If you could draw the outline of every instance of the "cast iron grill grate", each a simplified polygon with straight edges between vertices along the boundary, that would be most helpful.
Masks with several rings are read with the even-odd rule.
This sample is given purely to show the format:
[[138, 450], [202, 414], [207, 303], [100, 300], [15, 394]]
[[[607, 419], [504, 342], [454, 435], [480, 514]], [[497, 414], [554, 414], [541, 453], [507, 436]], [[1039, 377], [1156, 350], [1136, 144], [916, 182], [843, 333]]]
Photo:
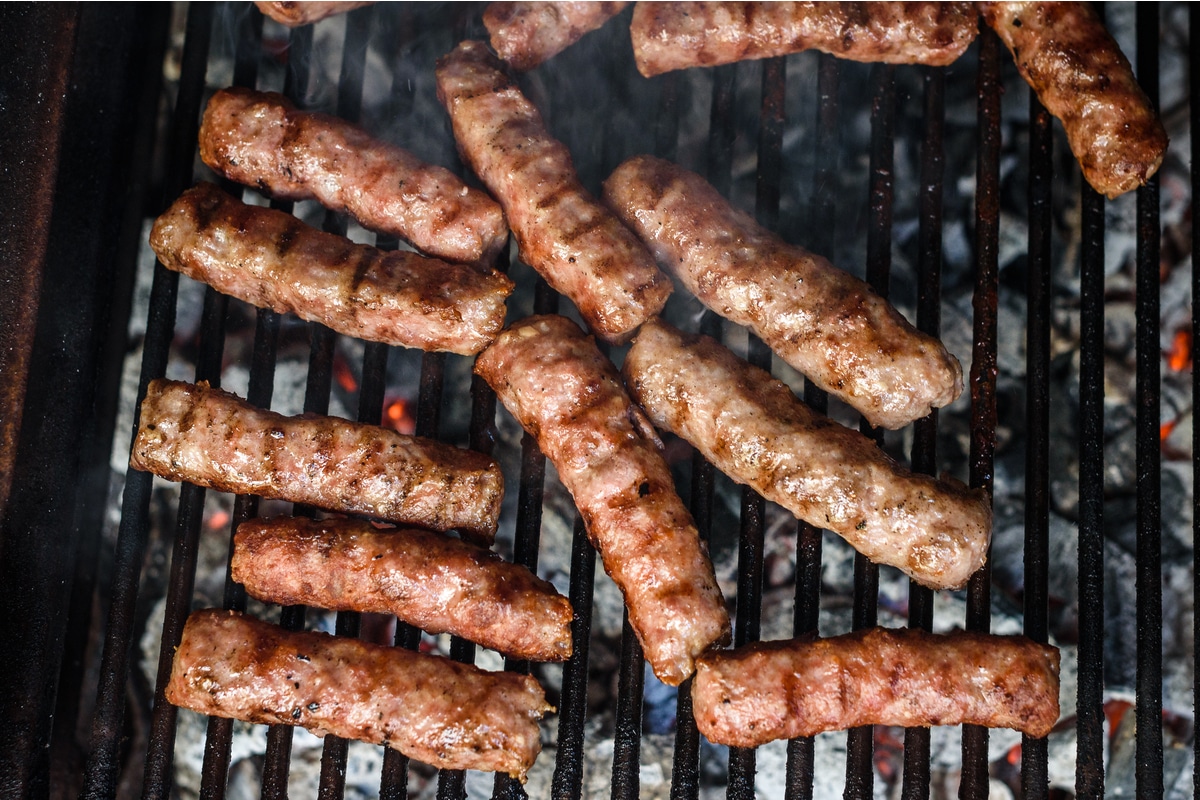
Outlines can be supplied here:
[[[821, 253], [845, 252], [847, 236], [865, 239], [865, 278], [884, 296], [892, 288], [913, 295], [917, 327], [940, 335], [945, 286], [973, 283], [966, 480], [991, 492], [997, 469], [1003, 71], [1009, 55], [986, 31], [959, 65], [948, 69], [853, 65], [814, 53], [645, 80], [634, 75], [625, 29], [629, 12], [578, 46], [615, 88], [597, 89], [577, 67], [584, 56], [569, 54], [521, 80], [554, 131], [571, 149], [584, 182], [592, 189], [625, 157], [648, 150], [701, 172], [726, 196], [753, 210], [761, 223]], [[446, 52], [461, 38], [484, 38], [476, 5], [380, 6], [288, 33], [283, 86], [265, 85], [280, 76], [279, 31], [246, 4], [190, 4], [175, 96], [161, 152], [162, 209], [202, 175], [195, 168], [197, 126], [217, 53], [231, 56], [233, 84], [281, 89], [300, 105], [319, 104], [352, 121], [370, 113], [404, 119], [428, 84], [404, 72], [417, 45]], [[126, 475], [83, 795], [112, 798], [122, 771], [138, 771], [141, 795], [161, 800], [173, 795], [177, 714], [161, 695], [194, 592], [200, 536], [230, 536], [238, 523], [259, 513], [257, 498], [239, 497], [224, 532], [203, 530], [205, 490], [185, 485], [173, 510], [173, 544], [150, 728], [144, 753], [126, 753], [127, 681], [135, 667], [139, 589], [151, 525], [153, 484], [149, 475], [132, 470]], [[1163, 796], [1161, 515], [1160, 312], [1159, 190], [1157, 178], [1137, 193], [1137, 729], [1137, 795]], [[1029, 110], [1028, 213], [1026, 392], [1021, 425], [1025, 431], [1024, 631], [1035, 640], [1049, 639], [1048, 553], [1053, 194], [1066, 183], [1053, 157], [1053, 122], [1033, 99]], [[1079, 606], [1103, 609], [1105, 201], [1085, 186], [1081, 198], [1079, 422]], [[576, 653], [562, 668], [553, 748], [552, 798], [583, 797], [595, 676], [589, 666], [597, 558], [576, 518], [569, 559]], [[706, 539], [730, 543], [736, 565], [735, 642], [740, 645], [761, 637], [767, 506], [749, 489], [737, 495], [736, 531], [727, 531], [714, 469], [694, 455], [680, 487]], [[497, 444], [497, 402], [487, 385], [473, 378], [466, 394], [447, 389], [463, 366], [457, 357], [428, 353], [420, 357], [415, 432], [447, 439], [447, 415], [466, 417], [465, 445], [490, 454]], [[971, 176], [947, 171], [947, 108], [952, 86], [974, 81], [973, 273], [942, 274], [946, 186]], [[226, 352], [231, 302], [210, 289], [205, 294], [191, 378], [219, 383], [231, 357], [247, 361], [250, 402], [269, 407], [283, 318], [258, 310], [251, 348], [243, 355]], [[1083, 798], [1104, 794], [1104, 615], [1079, 614], [1076, 793]], [[641, 793], [645, 676], [642, 653], [625, 620], [613, 707], [611, 796], [632, 799]], [[537, 569], [549, 473], [533, 439], [521, 438], [511, 550], [514, 560]], [[156, 264], [146, 322], [137, 400], [152, 379], [165, 375], [178, 334], [179, 276]], [[795, 636], [818, 631], [822, 595], [823, 533], [802, 523], [795, 525]], [[678, 696], [670, 792], [672, 798], [698, 798], [705, 780], [686, 684]], [[304, 410], [327, 414], [335, 381], [337, 336], [312, 324]], [[356, 395], [358, 420], [380, 422], [387, 388], [389, 348], [364, 346]], [[863, 727], [846, 736], [845, 796], [877, 795], [875, 731]], [[898, 193], [917, 194], [916, 270], [910, 285], [891, 287]], [[933, 474], [944, 468], [937, 412], [901, 436], [879, 437], [880, 444], [906, 453], [915, 469]], [[962, 731], [961, 797], [987, 797], [992, 760], [987, 729], [968, 726]], [[208, 722], [200, 796], [226, 796], [233, 724], [214, 718]], [[900, 797], [929, 797], [932, 780], [929, 730], [905, 731]], [[263, 797], [287, 796], [293, 728], [271, 728], [260, 772]], [[1137, 72], [1157, 102], [1159, 21], [1158, 6], [1141, 5], [1137, 13]], [[812, 738], [787, 743], [784, 797], [812, 797], [819, 763]], [[852, 626], [878, 623], [880, 571], [860, 556], [853, 564]], [[1030, 797], [1049, 797], [1047, 741], [1024, 738], [1020, 750], [1021, 788]], [[759, 340], [741, 338], [715, 315], [684, 308], [693, 328], [737, 344], [756, 365], [771, 368], [771, 354]], [[324, 744], [318, 793], [322, 799], [346, 795], [347, 743], [330, 737]], [[968, 585], [963, 627], [986, 631], [992, 626], [992, 564]], [[523, 313], [569, 310], [528, 268], [514, 261], [510, 272], [523, 286]], [[729, 798], [755, 797], [756, 751], [731, 750], [726, 763]], [[894, 159], [899, 127], [914, 127], [903, 108], [918, 119], [919, 175], [904, 186]], [[409, 763], [390, 750], [382, 757], [380, 797], [408, 797]], [[908, 625], [934, 627], [934, 593], [913, 584], [907, 602]], [[847, 160], [868, 161], [853, 215], [836, 187]], [[789, 139], [805, 131], [812, 149], [803, 181], [789, 164]], [[446, 771], [437, 777], [438, 798], [466, 797], [466, 776]], [[844, 140], [850, 118], [870, 121], [861, 153]], [[225, 583], [224, 606], [243, 610], [248, 602], [240, 585]], [[502, 776], [494, 782], [495, 797], [523, 797], [521, 785]], [[359, 635], [358, 615], [339, 614], [337, 634]], [[417, 648], [421, 633], [399, 625], [395, 645]], [[287, 608], [280, 615], [284, 626], [304, 627], [305, 608]], [[433, 158], [453, 159], [444, 125], [429, 134], [442, 140]], [[819, 389], [806, 385], [804, 400], [821, 411], [830, 405]], [[474, 645], [455, 640], [450, 657], [474, 661]], [[346, 219], [326, 213], [323, 228], [346, 235]], [[808, 93], [800, 108], [789, 107], [800, 80]], [[370, 77], [383, 70], [392, 88], [382, 93]], [[332, 56], [327, 50], [331, 30], [344, 39]], [[530, 664], [508, 661], [505, 669], [529, 671]]]

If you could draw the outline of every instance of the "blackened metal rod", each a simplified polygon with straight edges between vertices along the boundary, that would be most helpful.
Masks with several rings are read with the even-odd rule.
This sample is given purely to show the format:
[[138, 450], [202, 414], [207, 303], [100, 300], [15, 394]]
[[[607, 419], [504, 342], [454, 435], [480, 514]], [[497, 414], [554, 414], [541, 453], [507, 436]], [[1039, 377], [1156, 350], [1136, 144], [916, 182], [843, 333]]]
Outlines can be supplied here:
[[[832, 257], [836, 227], [836, 195], [834, 191], [840, 151], [838, 140], [839, 105], [838, 100], [840, 66], [836, 58], [823, 53], [818, 56], [816, 164], [811, 205], [812, 217], [808, 242], [813, 252]], [[823, 532], [802, 520], [797, 525], [797, 557], [793, 636], [815, 636], [818, 630]], [[786, 769], [786, 797], [790, 800], [809, 800], [813, 797], [815, 745], [813, 737], [802, 737], [788, 741]], [[810, 380], [805, 383], [804, 400], [816, 413], [827, 413], [828, 395]]]
[[569, 596], [574, 612], [571, 628], [573, 647], [572, 656], [564, 666], [556, 763], [552, 778], [551, 797], [555, 800], [579, 800], [582, 793], [582, 775], [584, 756], [584, 730], [587, 706], [588, 663], [596, 553], [588, 540], [582, 519], [577, 517], [573, 532]]
[[[786, 120], [786, 58], [780, 57], [762, 62], [761, 102], [756, 173], [756, 217], [759, 224], [771, 230], [778, 229], [781, 184], [783, 132]], [[741, 491], [741, 506], [736, 613], [733, 644], [738, 647], [760, 639], [764, 562], [764, 541], [766, 504], [764, 498], [751, 488], [743, 487]], [[730, 748], [728, 797], [733, 798], [751, 798], [755, 796], [756, 753], [750, 748]], [[771, 368], [771, 350], [757, 337], [750, 334], [747, 357], [750, 363], [769, 372]]]
[[[1051, 254], [1052, 198], [1052, 117], [1031, 91], [1030, 96], [1029, 198], [1026, 355], [1026, 421], [1024, 575], [1024, 634], [1039, 643], [1048, 643], [1049, 482], [1050, 338], [1052, 258]], [[1024, 796], [1034, 800], [1048, 797], [1049, 788], [1047, 739], [1026, 735], [1022, 739], [1021, 783]]]
[[[314, 414], [327, 414], [331, 388], [334, 339], [332, 331], [313, 323], [310, 327], [310, 351], [303, 411]], [[273, 725], [268, 727], [261, 779], [262, 797], [266, 800], [286, 800], [290, 770], [290, 759], [294, 728], [289, 725]], [[303, 26], [291, 30], [289, 37], [289, 69], [285, 77], [284, 94], [301, 108], [307, 94], [313, 46], [313, 26]], [[304, 628], [307, 610], [303, 605], [283, 607], [280, 614], [280, 626], [288, 630], [300, 630]], [[294, 505], [293, 515], [313, 517], [315, 510], [306, 506]], [[290, 210], [273, 202], [272, 207]]]
[[[699, 753], [700, 737], [695, 721], [691, 694], [692, 677], [680, 684], [677, 697], [676, 714], [676, 729], [670, 800], [695, 800], [699, 794]], [[693, 449], [691, 466], [692, 472], [689, 493], [689, 507], [702, 542], [710, 542], [712, 533], [715, 468], [697, 451]], [[721, 336], [722, 320], [716, 313], [709, 311], [702, 314], [699, 333], [718, 340]]]
[[[269, 309], [258, 309], [247, 398], [250, 404], [260, 408], [269, 408], [271, 400], [280, 315]], [[232, 741], [233, 720], [214, 716], [208, 720], [199, 794], [200, 800], [220, 800], [225, 797]], [[256, 84], [261, 46], [263, 15], [256, 7], [241, 15], [236, 36], [234, 85], [253, 88]], [[246, 594], [243, 586], [233, 581], [231, 573], [233, 538], [240, 524], [257, 515], [259, 497], [252, 495], [237, 495], [231, 518], [223, 607], [243, 612], [246, 607]]]
[[642, 721], [645, 661], [641, 646], [630, 624], [626, 607], [623, 620], [621, 661], [618, 676], [618, 693], [615, 717], [614, 744], [611, 796], [614, 800], [635, 800], [639, 797], [640, 785], [640, 742], [642, 730]]
[[[1200, 103], [1193, 92], [1189, 107], [1189, 127], [1191, 147], [1190, 174], [1191, 198], [1200, 197], [1200, 145], [1194, 132], [1200, 131]], [[1195, 302], [1200, 294], [1200, 236], [1192, 235], [1191, 291], [1193, 300], [1191, 351], [1195, 352], [1196, 342], [1200, 342], [1200, 303]], [[1200, 429], [1193, 424], [1192, 450], [1193, 456], [1193, 542], [1200, 540], [1200, 470], [1196, 468], [1196, 458], [1200, 451]], [[1191, 88], [1200, 86], [1200, 48], [1192, 47], [1189, 51], [1189, 75]], [[1193, 787], [1200, 787], [1200, 737], [1193, 736]], [[1193, 613], [1193, 663], [1197, 663], [1197, 658], [1200, 654], [1200, 616]], [[1200, 33], [1200, 10], [1189, 4], [1189, 33]], [[1192, 388], [1193, 410], [1200, 395], [1200, 369], [1192, 367]], [[1193, 671], [1193, 705], [1200, 706], [1200, 673]], [[1200, 576], [1193, 567], [1193, 604], [1200, 596]]]
[[1082, 234], [1080, 264], [1079, 461], [1078, 581], [1079, 607], [1089, 612], [1079, 614], [1076, 789], [1078, 800], [1101, 800], [1104, 796], [1104, 753], [1107, 742], [1104, 731], [1103, 693], [1104, 689], [1104, 479], [1104, 373], [1105, 279], [1104, 275], [1105, 199], [1083, 181], [1081, 193]]
[[[894, 185], [893, 180], [895, 98], [895, 67], [878, 63], [872, 69], [872, 97], [866, 271], [866, 279], [876, 293], [886, 299], [889, 294]], [[874, 785], [873, 748], [873, 726], [855, 727], [848, 732], [845, 799], [871, 797]], [[878, 587], [878, 567], [860, 553], [856, 552], [852, 627], [856, 630], [873, 627], [877, 621]], [[874, 429], [863, 420], [861, 430], [883, 446], [883, 431]]]
[[[514, 542], [514, 562], [524, 566], [536, 574], [539, 557], [546, 467], [546, 459], [533, 436], [524, 431], [521, 443], [521, 460]], [[557, 314], [560, 298], [540, 276], [536, 280], [534, 314]], [[527, 796], [520, 782], [510, 776], [498, 773], [495, 779], [493, 797], [497, 800], [521, 800]], [[531, 671], [529, 662], [524, 659], [505, 658], [505, 670], [527, 674]]]
[[[990, 495], [993, 490], [996, 416], [999, 209], [1000, 103], [1000, 41], [990, 30], [984, 30], [979, 38], [980, 48], [977, 82], [978, 112], [978, 148], [976, 186], [976, 278], [973, 299], [973, 350], [970, 377], [971, 405], [971, 428], [969, 462], [969, 483], [974, 488], [984, 489]], [[988, 794], [988, 729], [980, 726], [963, 725], [963, 768], [959, 797], [983, 800]], [[966, 629], [985, 633], [990, 630], [990, 559], [970, 580], [967, 589]]]
[[[178, 708], [166, 700], [165, 693], [171, 674], [174, 654], [181, 640], [184, 626], [191, 609], [201, 529], [203, 524], [206, 489], [185, 482], [181, 489], [160, 647], [150, 731], [144, 771], [143, 798], [150, 800], [163, 800], [169, 795], [173, 784], [172, 773]], [[205, 291], [200, 330], [200, 347], [195, 374], [196, 382], [207, 381], [215, 388], [220, 386], [222, 359], [225, 334], [224, 328], [229, 298], [208, 287]]]
[[[85, 769], [82, 797], [86, 800], [100, 800], [114, 795], [120, 769], [126, 695], [129, 666], [135, 641], [134, 628], [140, 576], [148, 537], [152, 475], [132, 468], [127, 473], [113, 567], [110, 604], [101, 659], [99, 684], [91, 732], [91, 749]], [[177, 101], [172, 117], [165, 194], [161, 207], [165, 208], [191, 183], [191, 154], [195, 151], [199, 111], [202, 98], [212, 24], [212, 7], [201, 4], [189, 8]], [[140, 415], [140, 406], [150, 381], [165, 374], [175, 320], [178, 274], [156, 263], [150, 299], [139, 384], [134, 417], [135, 431]]]
[[[1136, 675], [1136, 788], [1140, 798], [1154, 798], [1163, 796], [1162, 675], [1161, 476], [1161, 427], [1160, 262], [1159, 180], [1157, 174], [1137, 190], [1136, 296], [1136, 492], [1137, 496], [1136, 575], [1137, 658]], [[1159, 72], [1158, 61], [1159, 5], [1142, 3], [1136, 8], [1138, 80], [1155, 108], [1159, 99]]]
[[[925, 135], [922, 143], [920, 175], [917, 328], [924, 333], [940, 338], [944, 167], [945, 69], [926, 67], [923, 75]], [[904, 736], [904, 761], [901, 786], [902, 800], [927, 800], [930, 793], [930, 729], [920, 727], [906, 729]], [[936, 445], [938, 412], [935, 408], [929, 415], [915, 422], [911, 460], [914, 471], [932, 475], [937, 473]], [[908, 627], [930, 631], [933, 623], [933, 591], [915, 582], [909, 581]]]
[[[370, 6], [353, 10], [347, 15], [337, 92], [337, 116], [347, 121], [356, 122], [361, 118], [362, 99], [366, 54], [376, 8]], [[324, 739], [318, 788], [318, 800], [339, 800], [344, 794], [348, 741], [328, 734]], [[362, 617], [358, 612], [337, 612], [335, 624], [335, 635], [357, 639]], [[325, 216], [323, 230], [344, 237], [348, 229], [348, 221], [343, 215], [328, 211]], [[360, 415], [365, 411], [368, 416], [377, 420], [382, 402], [382, 386], [377, 403], [370, 397], [368, 405], [375, 404], [375, 408], [360, 406]], [[386, 363], [386, 349], [367, 350], [377, 361], [381, 354]], [[321, 333], [321, 339], [327, 339], [331, 350], [336, 341], [334, 333]], [[328, 389], [324, 394], [328, 398]]]

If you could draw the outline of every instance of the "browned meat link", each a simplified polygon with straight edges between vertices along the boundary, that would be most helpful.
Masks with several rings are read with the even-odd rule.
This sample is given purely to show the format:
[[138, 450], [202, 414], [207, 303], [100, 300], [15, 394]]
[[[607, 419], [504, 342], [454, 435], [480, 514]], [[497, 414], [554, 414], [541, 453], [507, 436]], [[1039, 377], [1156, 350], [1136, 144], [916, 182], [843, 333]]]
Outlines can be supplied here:
[[477, 358], [475, 370], [492, 386], [501, 402], [534, 437], [572, 495], [605, 568], [624, 595], [631, 624], [657, 677], [676, 686], [693, 673], [695, 657], [712, 645], [729, 640], [730, 621], [708, 557], [689, 512], [679, 498], [653, 429], [626, 395], [615, 367], [571, 320], [556, 316], [537, 316], [514, 324]]
[[490, 551], [438, 533], [412, 529], [377, 529], [369, 522], [346, 519], [313, 520], [283, 517], [251, 520], [240, 525], [235, 535], [230, 574], [254, 598], [279, 605], [308, 605], [332, 610], [389, 613], [430, 633], [452, 633], [512, 657], [537, 661], [564, 661], [572, 652], [570, 624], [573, 616], [571, 604], [550, 583]]
[[251, 723], [297, 725], [321, 737], [329, 734], [393, 748], [410, 757], [442, 769], [469, 769], [504, 772], [523, 781], [541, 749], [539, 720], [551, 707], [536, 679], [514, 672], [490, 672], [444, 658], [317, 632], [291, 631], [235, 612], [209, 609], [193, 612], [186, 623], [165, 694], [169, 702], [211, 716], [243, 720]]
[[149, 241], [163, 265], [251, 304], [317, 322], [345, 335], [389, 344], [473, 356], [501, 331], [513, 283], [501, 273], [429, 258], [405, 251], [384, 251], [308, 227], [288, 213], [242, 203], [207, 182], [188, 190], [155, 222]]
[[996, 31], [1012, 53], [1020, 74], [1029, 83], [1046, 109], [1062, 122], [1069, 144], [1090, 186], [1111, 199], [1142, 185], [1159, 169], [1168, 144], [1167, 134], [1151, 102], [1138, 83], [1129, 62], [1089, 3], [1057, 2], [979, 3], [986, 23]]
[[597, 29], [623, 10], [628, 2], [492, 2], [484, 9], [483, 22], [490, 35], [490, 43], [501, 58], [520, 71], [530, 70], [567, 48], [587, 33]]
[[646, 319], [660, 311], [672, 289], [670, 279], [660, 271], [642, 243], [580, 184], [566, 147], [550, 136], [539, 114], [483, 43], [467, 41], [439, 60], [437, 70], [438, 96], [450, 115], [457, 144], [464, 159], [500, 201], [520, 247], [521, 258], [541, 274], [553, 288], [571, 299], [594, 334], [608, 341], [623, 341]]
[[376, 139], [358, 127], [331, 115], [298, 111], [283, 95], [235, 87], [218, 91], [206, 106], [199, 137], [200, 153], [205, 164], [228, 179], [257, 188], [277, 198], [296, 200], [315, 199], [330, 209], [347, 213], [368, 229], [402, 238], [426, 254], [454, 261], [491, 264], [507, 240], [507, 227], [500, 207], [482, 191], [468, 187], [444, 167], [426, 164], [408, 151]]
[[991, 536], [991, 511], [987, 494], [948, 478], [942, 480], [909, 471], [891, 459], [867, 437], [810, 410], [781, 382], [743, 360], [711, 338], [684, 334], [656, 319], [643, 326], [625, 359], [623, 369], [628, 388], [656, 425], [687, 440], [721, 471], [815, 526], [835, 531], [871, 561], [896, 567], [921, 584], [937, 589], [960, 588], [985, 563]]
[[604, 184], [604, 197], [611, 207], [646, 242], [661, 263], [705, 305], [726, 318], [751, 329], [788, 364], [861, 413], [873, 425], [896, 429], [954, 401], [962, 391], [962, 366], [937, 339], [920, 332], [863, 281], [834, 267], [825, 259], [787, 243], [732, 206], [700, 176], [665, 160], [639, 155], [623, 163]]
[[731, 651], [712, 652], [699, 658], [691, 695], [697, 727], [711, 742], [734, 747], [757, 747], [768, 742], [872, 724], [905, 727], [967, 724], [1015, 729], [1034, 737], [1046, 737], [1059, 716], [1059, 653], [1056, 647], [1038, 644], [1022, 636], [1005, 636], [961, 631], [938, 635], [915, 629], [873, 628], [824, 639], [759, 642]]
[[329, 2], [290, 0], [276, 0], [272, 2], [256, 0], [255, 4], [263, 14], [288, 27], [296, 27], [311, 24], [332, 16], [349, 12], [358, 8], [373, 5], [374, 1], [362, 2]]
[[647, 77], [678, 69], [726, 64], [743, 60], [775, 57], [812, 49], [860, 62], [913, 63], [940, 66], [954, 62], [969, 46], [978, 33], [978, 13], [971, 3], [915, 2], [637, 2], [630, 29], [637, 69]]
[[495, 535], [503, 492], [503, 478], [497, 463], [482, 454], [419, 437], [406, 436], [381, 427], [314, 415], [289, 417], [253, 407], [235, 395], [210, 387], [206, 381], [195, 384], [158, 379], [149, 384], [131, 454], [131, 466], [173, 481], [184, 481], [220, 491], [255, 495], [438, 530], [456, 529], [479, 541], [490, 543]]

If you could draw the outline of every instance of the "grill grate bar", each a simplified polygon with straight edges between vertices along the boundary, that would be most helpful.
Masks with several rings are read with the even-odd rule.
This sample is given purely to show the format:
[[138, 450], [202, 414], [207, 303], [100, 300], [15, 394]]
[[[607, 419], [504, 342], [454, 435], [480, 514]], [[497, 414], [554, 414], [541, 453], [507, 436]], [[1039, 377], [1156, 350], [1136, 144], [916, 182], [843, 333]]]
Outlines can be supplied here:
[[[840, 156], [838, 141], [840, 65], [835, 57], [821, 52], [817, 57], [817, 142], [811, 208], [814, 223], [811, 227], [810, 247], [816, 254], [833, 254], [836, 229], [836, 203], [834, 189]], [[793, 635], [798, 637], [818, 634], [823, 532], [819, 529], [802, 521], [797, 523], [797, 559]], [[789, 740], [787, 748], [786, 780], [788, 800], [807, 800], [813, 796], [815, 747], [813, 736]], [[828, 409], [828, 395], [812, 381], [805, 381], [804, 402], [815, 411], [824, 414]]]
[[[1049, 442], [1051, 299], [1052, 151], [1052, 118], [1034, 94], [1030, 92], [1029, 214], [1027, 284], [1026, 383], [1026, 421], [1024, 569], [1024, 634], [1037, 642], [1048, 643], [1049, 477]], [[1022, 735], [1021, 780], [1025, 797], [1046, 798], [1049, 790], [1047, 739]]]
[[[994, 33], [984, 29], [979, 38], [980, 48], [978, 82], [978, 159], [976, 185], [976, 279], [973, 300], [973, 352], [970, 378], [971, 402], [970, 486], [993, 492], [996, 419], [999, 205], [1000, 110], [1000, 42]], [[987, 728], [966, 724], [963, 728], [963, 770], [960, 795], [965, 798], [985, 798], [989, 791], [987, 757], [989, 734]], [[984, 632], [990, 629], [990, 600], [991, 568], [990, 559], [970, 580], [967, 591], [967, 629]]]
[[[1192, 314], [1192, 351], [1200, 340], [1200, 285], [1200, 237], [1193, 235], [1191, 243], [1191, 295], [1193, 299]], [[1200, 496], [1200, 470], [1195, 468], [1195, 460], [1200, 452], [1200, 428], [1193, 426], [1192, 446], [1193, 462], [1193, 542], [1200, 541], [1200, 512], [1196, 498]], [[1200, 144], [1193, 133], [1190, 137], [1190, 188], [1193, 201], [1200, 193]], [[1188, 69], [1191, 87], [1200, 87], [1200, 49], [1193, 46], [1189, 51]], [[1193, 791], [1200, 794], [1200, 737], [1193, 736]], [[1200, 104], [1193, 96], [1189, 103], [1189, 132], [1200, 130]], [[1193, 664], [1200, 662], [1200, 617], [1193, 614]], [[1188, 9], [1189, 35], [1200, 32], [1200, 10], [1189, 4]], [[1200, 396], [1200, 369], [1192, 368], [1192, 387], [1193, 409]], [[1193, 715], [1200, 704], [1200, 674], [1193, 673]], [[1193, 607], [1200, 594], [1200, 578], [1193, 565]]]
[[[940, 315], [942, 256], [942, 222], [944, 177], [945, 69], [925, 68], [923, 77], [925, 133], [921, 148], [917, 318], [918, 330], [940, 338]], [[904, 800], [924, 800], [930, 793], [930, 730], [926, 728], [910, 728], [905, 731], [901, 795]], [[937, 473], [936, 449], [938, 412], [935, 408], [928, 416], [915, 422], [911, 461], [914, 471], [932, 475]], [[932, 590], [910, 580], [908, 626], [932, 631], [934, 594]]]
[[573, 654], [564, 667], [560, 713], [557, 755], [552, 781], [552, 799], [557, 800], [578, 800], [582, 790], [582, 768], [584, 757], [584, 727], [586, 715], [589, 642], [592, 612], [592, 595], [595, 575], [596, 553], [587, 538], [582, 519], [577, 516], [573, 530], [569, 598], [575, 614], [571, 625]]
[[[1081, 191], [1082, 225], [1080, 276], [1079, 453], [1079, 609], [1104, 609], [1104, 326], [1104, 272], [1105, 202], [1103, 196], [1084, 183]], [[1079, 614], [1076, 796], [1081, 800], [1100, 800], [1104, 795], [1103, 755], [1105, 746], [1103, 702], [1104, 672], [1104, 619], [1102, 613]]]
[[[1137, 475], [1136, 592], [1137, 641], [1136, 694], [1136, 786], [1139, 797], [1161, 797], [1163, 793], [1162, 686], [1162, 629], [1161, 521], [1161, 413], [1160, 406], [1161, 350], [1159, 341], [1160, 305], [1159, 179], [1156, 175], [1137, 191], [1136, 302], [1136, 471]], [[1159, 99], [1158, 45], [1159, 9], [1156, 4], [1137, 6], [1137, 78], [1155, 108]]]
[[[83, 796], [89, 800], [111, 797], [115, 792], [120, 763], [126, 685], [129, 673], [140, 576], [149, 530], [149, 506], [153, 477], [148, 473], [129, 469], [122, 500], [121, 520], [113, 565], [112, 593], [100, 669], [100, 681], [92, 726], [91, 749], [85, 773]], [[190, 155], [195, 149], [198, 119], [212, 25], [212, 7], [197, 5], [189, 7], [185, 44], [181, 64], [180, 88], [172, 118], [162, 208], [172, 201], [190, 180]], [[174, 328], [178, 275], [156, 263], [150, 299], [140, 381], [136, 402], [139, 409], [151, 379], [165, 374], [171, 336]], [[186, 171], [180, 155], [188, 154]]]

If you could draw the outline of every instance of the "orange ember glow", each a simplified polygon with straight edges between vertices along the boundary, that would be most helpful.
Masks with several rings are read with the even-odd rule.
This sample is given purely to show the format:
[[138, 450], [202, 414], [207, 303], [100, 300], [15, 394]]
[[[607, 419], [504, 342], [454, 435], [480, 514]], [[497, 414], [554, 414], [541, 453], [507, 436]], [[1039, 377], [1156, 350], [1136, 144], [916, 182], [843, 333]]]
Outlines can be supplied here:
[[336, 358], [333, 363], [333, 368], [334, 376], [339, 386], [346, 392], [355, 392], [358, 388], [358, 383], [347, 361], [340, 358]]
[[1187, 328], [1181, 328], [1175, 334], [1170, 349], [1166, 355], [1169, 368], [1174, 371], [1183, 371], [1191, 368], [1192, 364], [1192, 338], [1191, 331]]
[[1009, 750], [1006, 757], [1009, 764], [1013, 766], [1018, 766], [1021, 764], [1022, 754], [1022, 747], [1020, 743], [1018, 743]]
[[1160, 426], [1160, 440], [1165, 441], [1168, 439], [1178, 424], [1179, 419], [1163, 422]]
[[415, 420], [411, 412], [409, 402], [403, 398], [397, 398], [387, 403], [384, 411], [383, 424], [400, 433], [411, 435], [415, 430]]
[[218, 510], [211, 515], [208, 524], [211, 530], [217, 530], [222, 528], [229, 522], [231, 517], [229, 513], [224, 510]]

